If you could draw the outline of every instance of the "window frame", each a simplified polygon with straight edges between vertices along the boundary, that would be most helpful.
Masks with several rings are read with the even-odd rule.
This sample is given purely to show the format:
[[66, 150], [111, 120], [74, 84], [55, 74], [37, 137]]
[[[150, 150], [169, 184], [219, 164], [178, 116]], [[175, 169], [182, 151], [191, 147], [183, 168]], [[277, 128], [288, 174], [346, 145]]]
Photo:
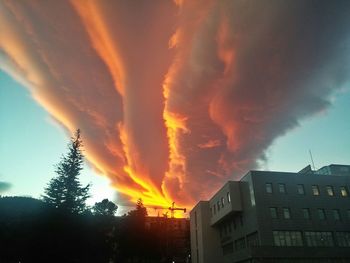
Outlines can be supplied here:
[[329, 185], [327, 185], [326, 188], [327, 195], [330, 196], [334, 197], [335, 195], [333, 186]]
[[[311, 187], [313, 196], [320, 196], [320, 190], [318, 185], [312, 185]], [[316, 189], [316, 193], [315, 191]]]
[[279, 183], [278, 187], [279, 191], [279, 193], [284, 194], [286, 194], [287, 193], [286, 188], [286, 184], [282, 183]]
[[311, 219], [311, 215], [310, 210], [309, 208], [302, 208], [303, 216], [304, 219], [309, 220]]
[[[291, 219], [292, 215], [291, 217], [291, 209], [288, 207], [284, 207], [282, 208], [283, 214], [283, 218], [288, 220]], [[287, 215], [289, 216], [286, 216]]]
[[[305, 195], [305, 189], [303, 184], [297, 184], [297, 191], [298, 195]], [[302, 191], [300, 191], [301, 188]]]
[[318, 208], [317, 211], [318, 215], [318, 219], [322, 221], [328, 220], [327, 219], [327, 218], [326, 214], [325, 209], [321, 208]]
[[274, 219], [278, 219], [278, 208], [276, 207], [269, 207], [270, 215], [271, 218]]
[[348, 197], [349, 195], [348, 187], [346, 186], [340, 186], [340, 192], [342, 197]]
[[265, 193], [270, 194], [274, 193], [273, 192], [273, 184], [271, 183], [265, 183]]

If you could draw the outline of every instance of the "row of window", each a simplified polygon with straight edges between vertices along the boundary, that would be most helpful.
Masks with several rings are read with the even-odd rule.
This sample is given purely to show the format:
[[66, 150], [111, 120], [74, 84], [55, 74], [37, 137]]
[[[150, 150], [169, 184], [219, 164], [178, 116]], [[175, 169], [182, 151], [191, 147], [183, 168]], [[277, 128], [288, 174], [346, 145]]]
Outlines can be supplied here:
[[303, 246], [305, 245], [309, 247], [331, 247], [335, 246], [344, 247], [350, 247], [350, 232], [337, 232], [333, 233], [328, 231], [307, 231], [303, 232], [299, 231], [273, 231], [274, 245], [277, 246]]
[[212, 205], [214, 206], [210, 208], [211, 212], [211, 214], [212, 216], [216, 214], [216, 213], [220, 211], [220, 209], [224, 208], [225, 204], [225, 200], [228, 202], [226, 203], [231, 203], [231, 197], [229, 192], [227, 192], [226, 197], [227, 198], [221, 197], [216, 203], [216, 204]]
[[[348, 197], [349, 193], [347, 186], [340, 186], [339, 188], [339, 192], [342, 197]], [[329, 185], [325, 187], [326, 194], [329, 196], [335, 196], [334, 186]], [[311, 188], [312, 195], [317, 196], [321, 195], [320, 194], [320, 190], [318, 185], [312, 185]], [[278, 192], [282, 194], [287, 194], [286, 188], [286, 184], [280, 183], [278, 185]], [[296, 189], [297, 193], [301, 195], [305, 195], [305, 189], [303, 184], [297, 184], [297, 188]], [[266, 183], [265, 186], [266, 193], [272, 194], [273, 192], [273, 184], [271, 183]]]
[[238, 215], [240, 216], [234, 217], [232, 221], [225, 221], [220, 224], [219, 229], [220, 233], [220, 237], [223, 238], [231, 234], [232, 230], [232, 226], [234, 230], [235, 229], [239, 226], [243, 227], [243, 219], [242, 215]]
[[[282, 217], [285, 219], [291, 219], [292, 215], [291, 214], [291, 209], [283, 206], [282, 211]], [[336, 221], [340, 221], [342, 220], [340, 210], [338, 209], [332, 209], [331, 212], [334, 220]], [[327, 218], [325, 209], [319, 208], [317, 210], [318, 219], [321, 220], [326, 220]], [[278, 208], [276, 207], [270, 207], [270, 214], [271, 218], [275, 219], [279, 218]], [[302, 210], [303, 218], [309, 220], [311, 219], [311, 213], [310, 208], [303, 208]], [[350, 221], [350, 209], [348, 210], [347, 211], [347, 219], [349, 219]]]
[[[274, 246], [285, 247], [300, 247], [304, 246], [311, 247], [332, 247], [336, 246], [341, 247], [350, 247], [350, 232], [341, 232], [319, 231], [283, 231], [279, 230], [277, 231], [273, 231], [273, 240]], [[222, 247], [224, 255], [231, 253], [235, 250], [236, 251], [251, 247], [255, 247], [259, 246], [259, 240], [258, 232], [253, 233], [235, 240], [234, 242], [230, 242], [226, 244]]]
[[259, 246], [259, 241], [258, 232], [255, 232], [250, 234], [245, 237], [240, 237], [242, 238], [237, 239], [233, 242], [228, 243], [226, 244], [222, 247], [223, 251], [224, 256], [225, 255], [233, 252], [234, 250], [237, 251], [244, 249], [247, 247], [255, 247]]

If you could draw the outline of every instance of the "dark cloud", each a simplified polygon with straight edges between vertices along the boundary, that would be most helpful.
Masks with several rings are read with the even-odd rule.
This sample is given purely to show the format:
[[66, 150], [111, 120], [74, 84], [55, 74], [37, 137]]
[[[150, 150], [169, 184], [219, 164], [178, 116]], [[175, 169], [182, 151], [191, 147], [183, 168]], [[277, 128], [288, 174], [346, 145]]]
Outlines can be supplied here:
[[11, 184], [6, 182], [0, 181], [0, 194], [3, 193], [5, 193], [7, 191], [11, 188]]

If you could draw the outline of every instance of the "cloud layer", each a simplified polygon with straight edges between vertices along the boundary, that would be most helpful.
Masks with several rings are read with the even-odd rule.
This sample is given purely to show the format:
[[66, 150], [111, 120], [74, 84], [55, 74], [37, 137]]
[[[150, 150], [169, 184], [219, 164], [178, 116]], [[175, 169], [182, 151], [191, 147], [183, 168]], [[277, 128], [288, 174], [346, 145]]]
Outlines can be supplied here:
[[200, 198], [206, 198], [226, 180], [240, 177], [246, 171], [257, 167], [257, 161], [264, 158], [264, 152], [278, 136], [297, 126], [300, 120], [329, 107], [331, 94], [349, 80], [350, 72], [350, 1], [265, 1], [185, 1], [79, 1], [0, 1], [0, 50], [1, 68], [26, 85], [31, 91], [35, 99], [67, 130], [82, 129], [87, 158], [97, 171], [109, 177], [123, 199], [134, 201], [141, 196], [147, 205], [168, 206], [173, 200], [179, 205], [190, 207]]

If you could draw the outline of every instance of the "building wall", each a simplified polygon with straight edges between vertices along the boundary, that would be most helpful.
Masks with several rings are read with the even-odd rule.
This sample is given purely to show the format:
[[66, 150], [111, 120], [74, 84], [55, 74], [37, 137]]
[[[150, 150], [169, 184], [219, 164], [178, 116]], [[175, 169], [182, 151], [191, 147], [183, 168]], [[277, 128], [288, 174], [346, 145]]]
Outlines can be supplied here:
[[192, 263], [210, 263], [215, 262], [220, 256], [220, 242], [218, 232], [214, 228], [210, 227], [210, 210], [208, 201], [200, 201], [192, 210], [190, 213], [191, 244], [191, 253]]
[[[308, 173], [296, 173], [251, 171], [238, 182], [227, 182], [209, 201], [201, 201], [191, 212], [191, 239], [196, 228], [199, 245], [192, 248], [192, 262], [244, 262], [249, 262], [255, 258], [265, 258], [266, 262], [281, 262], [285, 260], [292, 260], [289, 262], [299, 262], [296, 260], [317, 260], [333, 258], [337, 263], [341, 256], [350, 261], [350, 247], [340, 247], [335, 238], [337, 232], [350, 232], [350, 175], [340, 174], [324, 175], [316, 172]], [[317, 232], [330, 232], [334, 240], [334, 247], [325, 247], [321, 249], [307, 246], [305, 232], [312, 232], [313, 236]], [[273, 231], [289, 232], [294, 231], [300, 232], [300, 236], [303, 247], [291, 247], [276, 245], [274, 238]], [[347, 186], [348, 197], [341, 196], [340, 191], [341, 186]], [[324, 209], [326, 217], [324, 221], [319, 219], [318, 209]], [[283, 217], [283, 208], [288, 208], [290, 212], [290, 220]], [[310, 212], [310, 219], [304, 219], [303, 208], [308, 208]], [[345, 171], [340, 164], [328, 169], [335, 171]], [[224, 204], [221, 208], [222, 197], [227, 197], [227, 192], [230, 192], [230, 204], [224, 198]], [[277, 218], [272, 218], [270, 208], [277, 208]], [[319, 188], [319, 195], [314, 195], [312, 191], [313, 184]], [[298, 194], [297, 184], [303, 185], [304, 194]], [[266, 193], [266, 183], [270, 183], [272, 187], [272, 193]], [[340, 220], [335, 220], [333, 210], [338, 210], [340, 214]], [[193, 215], [197, 215], [197, 226], [193, 225], [192, 219]], [[330, 196], [327, 191], [328, 186], [332, 187], [334, 195]], [[213, 205], [220, 206], [220, 211], [214, 214]], [[285, 193], [279, 191], [279, 184], [284, 185]], [[199, 257], [198, 261], [193, 249], [198, 249]], [[208, 255], [203, 251], [211, 251]]]
[[[272, 233], [273, 230], [301, 230], [305, 231], [309, 230], [318, 231], [350, 231], [350, 220], [348, 217], [348, 211], [350, 208], [350, 202], [349, 197], [342, 197], [339, 190], [341, 186], [350, 186], [350, 177], [346, 176], [307, 175], [292, 173], [283, 173], [261, 172], [255, 171], [251, 172], [254, 183], [257, 204], [257, 215], [262, 245], [274, 245]], [[291, 219], [283, 219], [283, 208], [289, 208], [291, 213]], [[308, 220], [303, 218], [303, 208], [309, 208], [311, 218]], [[318, 209], [324, 209], [326, 216], [326, 220], [320, 220], [318, 216]], [[272, 218], [270, 212], [270, 207], [277, 207], [278, 218]], [[268, 194], [265, 189], [266, 183], [272, 183], [273, 189], [273, 194]], [[321, 195], [316, 196], [312, 194], [312, 185], [318, 186]], [[329, 196], [326, 191], [326, 186], [332, 186], [334, 192], [334, 196]], [[339, 210], [340, 214], [341, 220], [335, 220], [333, 214], [334, 209]], [[303, 185], [305, 194], [298, 194], [297, 189], [298, 184]], [[284, 184], [286, 188], [286, 193], [280, 193], [278, 188], [280, 184]]]

